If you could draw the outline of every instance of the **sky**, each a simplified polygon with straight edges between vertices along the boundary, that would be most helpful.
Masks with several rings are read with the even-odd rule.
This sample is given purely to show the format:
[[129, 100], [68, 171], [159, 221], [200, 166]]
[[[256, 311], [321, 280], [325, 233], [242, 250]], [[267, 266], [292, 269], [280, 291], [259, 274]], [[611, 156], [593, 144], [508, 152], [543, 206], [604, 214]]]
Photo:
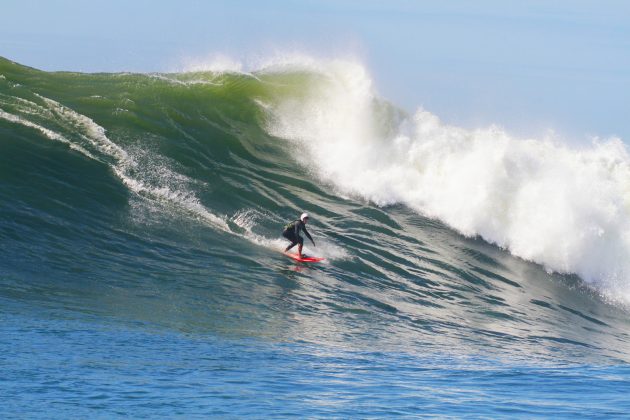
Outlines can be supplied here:
[[166, 72], [182, 70], [188, 62], [222, 54], [240, 61], [285, 52], [299, 52], [326, 58], [353, 58], [362, 61], [373, 78], [376, 91], [382, 96], [411, 113], [419, 106], [439, 116], [446, 123], [468, 128], [497, 125], [520, 137], [538, 137], [552, 131], [568, 141], [581, 144], [595, 137], [606, 138], [614, 136], [630, 141], [630, 2], [565, 0], [527, 1], [483, 0], [474, 1], [368, 0], [227, 0], [223, 1], [167, 0], [3, 0], [0, 30], [0, 55], [25, 65], [49, 71], [118, 72]]

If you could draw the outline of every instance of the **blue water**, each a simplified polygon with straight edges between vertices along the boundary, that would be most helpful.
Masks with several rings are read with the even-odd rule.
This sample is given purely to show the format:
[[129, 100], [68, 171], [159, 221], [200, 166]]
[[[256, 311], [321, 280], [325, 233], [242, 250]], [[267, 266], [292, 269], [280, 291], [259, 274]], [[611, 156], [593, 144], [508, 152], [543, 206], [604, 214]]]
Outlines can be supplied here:
[[630, 409], [628, 398], [630, 367], [624, 366], [537, 363], [496, 359], [466, 355], [449, 356], [428, 351], [404, 352], [359, 351], [340, 347], [319, 346], [305, 343], [275, 343], [262, 340], [170, 331], [136, 323], [124, 323], [87, 317], [78, 319], [47, 311], [25, 315], [11, 313], [5, 309], [2, 315], [2, 417], [63, 418], [126, 416], [160, 418], [185, 417], [366, 417], [419, 416], [484, 418], [517, 417], [591, 418], [598, 417], [625, 417]]
[[[283, 418], [287, 417], [380, 418], [398, 417], [477, 418], [620, 418], [630, 411], [630, 324], [624, 259], [608, 257], [625, 254], [623, 198], [616, 195], [627, 163], [622, 152], [609, 164], [617, 143], [592, 151], [598, 159], [576, 159], [572, 151], [484, 132], [471, 139], [460, 129], [442, 127], [424, 113], [418, 140], [405, 137], [411, 119], [407, 114], [326, 70], [295, 68], [262, 70], [254, 74], [205, 72], [169, 75], [45, 73], [0, 58], [0, 418]], [[305, 210], [312, 214], [309, 228], [317, 244], [306, 251], [327, 258], [318, 265], [298, 264], [282, 255], [281, 227]], [[559, 193], [554, 202], [545, 201], [549, 185], [574, 189], [573, 178], [605, 193], [590, 201]], [[357, 133], [371, 132], [370, 157], [332, 153], [357, 141]], [[362, 127], [363, 113], [351, 125], [342, 111], [357, 100], [378, 127]], [[468, 196], [466, 178], [481, 174], [493, 180], [493, 188]], [[537, 161], [529, 146], [569, 161], [549, 178], [548, 158]], [[400, 186], [399, 169], [421, 184], [434, 171], [440, 188]], [[308, 136], [321, 137], [324, 154], [308, 149]], [[462, 208], [461, 213], [440, 213], [443, 198]], [[509, 148], [501, 162], [485, 142]], [[590, 177], [569, 176], [577, 161]], [[520, 206], [541, 217], [531, 227]], [[454, 162], [471, 173], [442, 171]], [[315, 105], [323, 102], [337, 108], [331, 116]], [[350, 157], [361, 182], [345, 169]], [[574, 220], [586, 220], [589, 229], [574, 228]], [[465, 166], [458, 152], [472, 150]]]

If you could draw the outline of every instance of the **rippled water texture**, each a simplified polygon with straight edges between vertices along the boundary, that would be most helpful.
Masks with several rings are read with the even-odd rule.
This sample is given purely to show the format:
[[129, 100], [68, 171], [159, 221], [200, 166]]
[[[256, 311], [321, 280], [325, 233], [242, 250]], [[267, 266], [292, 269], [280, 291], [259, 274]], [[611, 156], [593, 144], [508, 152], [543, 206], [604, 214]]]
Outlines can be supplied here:
[[[162, 75], [45, 73], [1, 59], [0, 64], [0, 342], [2, 417], [300, 417], [476, 416], [481, 417], [620, 417], [628, 411], [630, 342], [627, 303], [627, 216], [622, 188], [628, 163], [624, 145], [614, 139], [579, 152], [545, 140], [518, 140], [495, 128], [473, 132], [445, 126], [424, 110], [410, 116], [376, 96], [365, 69], [355, 63], [333, 62], [284, 63], [247, 73], [206, 72]], [[308, 227], [318, 246], [307, 245], [306, 252], [327, 258], [321, 265], [297, 264], [282, 255], [281, 227], [305, 210], [312, 214]], [[601, 192], [588, 202], [564, 194], [579, 188]], [[571, 176], [576, 168], [584, 168], [584, 178]]]

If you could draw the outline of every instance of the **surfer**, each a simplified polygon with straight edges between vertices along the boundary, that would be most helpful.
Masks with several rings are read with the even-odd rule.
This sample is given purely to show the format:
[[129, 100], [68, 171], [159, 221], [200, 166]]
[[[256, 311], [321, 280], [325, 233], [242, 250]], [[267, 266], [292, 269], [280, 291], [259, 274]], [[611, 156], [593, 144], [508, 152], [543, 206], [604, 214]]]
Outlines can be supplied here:
[[285, 253], [287, 252], [297, 244], [298, 244], [298, 254], [301, 259], [303, 257], [302, 252], [303, 243], [303, 239], [300, 235], [300, 231], [303, 231], [315, 247], [315, 243], [306, 228], [306, 224], [309, 219], [308, 213], [302, 213], [299, 220], [296, 220], [287, 224], [284, 228], [282, 235], [292, 243], [285, 249]]

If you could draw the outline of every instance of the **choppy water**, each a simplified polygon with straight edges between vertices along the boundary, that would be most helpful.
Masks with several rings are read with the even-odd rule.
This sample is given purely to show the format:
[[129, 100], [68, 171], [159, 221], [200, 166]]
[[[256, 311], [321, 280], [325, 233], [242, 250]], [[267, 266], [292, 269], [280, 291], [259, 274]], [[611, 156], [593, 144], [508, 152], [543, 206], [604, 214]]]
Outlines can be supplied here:
[[[201, 72], [163, 75], [47, 73], [0, 60], [0, 341], [2, 416], [7, 417], [86, 417], [325, 416], [348, 417], [429, 416], [530, 417], [623, 416], [628, 410], [630, 344], [628, 313], [628, 155], [622, 141], [613, 138], [578, 151], [548, 139], [516, 139], [497, 128], [472, 131], [446, 126], [424, 109], [411, 116], [376, 96], [365, 68], [353, 62], [277, 62], [248, 73]], [[310, 230], [318, 246], [306, 251], [326, 257], [326, 262], [315, 266], [296, 265], [281, 254], [280, 228], [304, 210], [311, 214]]]

